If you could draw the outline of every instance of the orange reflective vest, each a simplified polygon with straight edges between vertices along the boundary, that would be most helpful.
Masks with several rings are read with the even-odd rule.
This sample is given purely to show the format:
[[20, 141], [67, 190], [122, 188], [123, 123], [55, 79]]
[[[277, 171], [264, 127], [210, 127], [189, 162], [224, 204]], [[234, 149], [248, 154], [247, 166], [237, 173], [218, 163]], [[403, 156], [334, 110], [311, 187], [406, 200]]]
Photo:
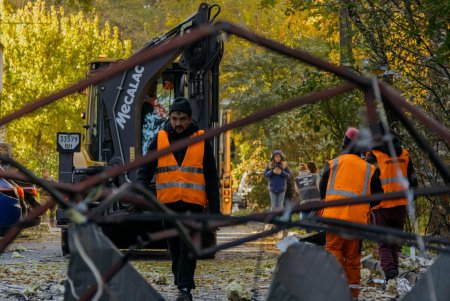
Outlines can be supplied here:
[[[408, 188], [402, 186], [401, 181], [403, 180], [407, 180], [407, 170], [409, 162], [409, 156], [407, 150], [403, 149], [401, 155], [397, 157], [391, 157], [387, 154], [383, 152], [376, 150], [372, 150], [372, 152], [375, 156], [380, 170], [380, 178], [383, 189], [385, 193], [393, 192], [403, 190]], [[384, 208], [389, 208], [408, 204], [406, 198], [400, 198], [402, 199], [386, 200], [382, 201], [379, 205], [373, 209]], [[398, 175], [397, 170], [397, 165], [401, 172], [401, 176]]]
[[[202, 141], [188, 146], [184, 159], [180, 167], [172, 153], [159, 157], [156, 172], [156, 188], [158, 200], [163, 203], [171, 203], [181, 200], [185, 202], [199, 205], [206, 206], [206, 201], [205, 182], [203, 170], [204, 146], [205, 141]], [[159, 151], [169, 147], [168, 133], [164, 130], [158, 132], [157, 149]], [[203, 134], [204, 130], [199, 130], [190, 137], [194, 137]]]
[[[333, 160], [329, 160], [330, 172], [328, 181], [325, 201], [334, 201], [342, 199], [367, 195], [371, 194], [370, 187], [370, 181], [375, 171], [375, 167], [366, 162], [357, 156], [350, 154], [344, 154]], [[328, 207], [323, 209], [323, 217], [331, 218], [366, 224], [368, 223], [368, 216], [370, 208], [369, 204], [355, 204], [336, 207]]]

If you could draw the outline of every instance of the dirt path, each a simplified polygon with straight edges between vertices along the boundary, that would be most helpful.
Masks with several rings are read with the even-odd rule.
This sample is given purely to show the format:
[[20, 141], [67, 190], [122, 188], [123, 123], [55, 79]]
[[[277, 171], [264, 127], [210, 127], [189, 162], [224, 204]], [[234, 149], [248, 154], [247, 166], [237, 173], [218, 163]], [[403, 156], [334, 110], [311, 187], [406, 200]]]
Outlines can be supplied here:
[[[60, 234], [58, 229], [51, 229], [51, 231], [34, 231], [28, 230], [10, 246], [4, 254], [0, 255], [0, 301], [23, 300], [63, 300], [64, 284], [66, 277], [68, 258], [63, 257], [60, 250]], [[194, 300], [227, 300], [227, 286], [231, 283], [235, 285], [242, 284], [244, 290], [256, 289], [261, 296], [265, 295], [270, 282], [271, 276], [278, 252], [274, 247], [275, 240], [268, 239], [261, 242], [253, 242], [218, 252], [214, 260], [202, 260], [198, 261], [196, 276], [197, 287], [193, 292]], [[176, 287], [172, 284], [169, 256], [152, 256], [139, 254], [131, 262], [149, 283], [168, 300], [175, 300]], [[218, 244], [225, 243], [255, 233], [257, 229], [247, 226], [234, 226], [220, 229], [218, 233]]]
[[[0, 301], [25, 300], [34, 301], [63, 300], [64, 286], [67, 272], [68, 258], [62, 256], [60, 249], [60, 234], [58, 228], [47, 231], [36, 231], [28, 230], [8, 248], [6, 252], [0, 255]], [[252, 292], [256, 292], [258, 296], [252, 300], [263, 300], [267, 293], [279, 253], [274, 244], [280, 240], [274, 236], [262, 240], [248, 243], [218, 252], [215, 259], [205, 260], [199, 260], [197, 264], [196, 277], [197, 288], [193, 291], [194, 300], [201, 301], [217, 301], [227, 300], [227, 294], [232, 288], [251, 298]], [[171, 264], [167, 252], [160, 251], [156, 253], [140, 252], [130, 262], [152, 286], [165, 298], [170, 301], [175, 300], [177, 290], [173, 284], [173, 278], [170, 267]], [[396, 300], [398, 296], [397, 292], [382, 289], [380, 284], [374, 284], [373, 280], [381, 277], [380, 272], [374, 271], [366, 265], [362, 265], [366, 268], [361, 270], [362, 289], [359, 300], [364, 301], [379, 301]], [[262, 231], [262, 225], [251, 225], [221, 228], [218, 233], [218, 243], [222, 244]], [[406, 269], [413, 269], [406, 265]], [[421, 267], [414, 267], [415, 271]]]

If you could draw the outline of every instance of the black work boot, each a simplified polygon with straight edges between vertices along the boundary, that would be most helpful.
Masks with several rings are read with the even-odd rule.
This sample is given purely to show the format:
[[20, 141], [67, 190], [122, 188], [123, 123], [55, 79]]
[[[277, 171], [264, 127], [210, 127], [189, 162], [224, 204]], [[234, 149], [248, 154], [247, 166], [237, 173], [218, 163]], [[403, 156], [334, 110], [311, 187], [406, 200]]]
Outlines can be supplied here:
[[387, 282], [392, 279], [393, 279], [398, 276], [398, 270], [394, 269], [393, 270], [389, 270], [385, 272], [385, 278], [386, 282]]
[[192, 301], [192, 294], [190, 293], [190, 289], [186, 288], [180, 288], [179, 291], [179, 293], [177, 297], [176, 301]]

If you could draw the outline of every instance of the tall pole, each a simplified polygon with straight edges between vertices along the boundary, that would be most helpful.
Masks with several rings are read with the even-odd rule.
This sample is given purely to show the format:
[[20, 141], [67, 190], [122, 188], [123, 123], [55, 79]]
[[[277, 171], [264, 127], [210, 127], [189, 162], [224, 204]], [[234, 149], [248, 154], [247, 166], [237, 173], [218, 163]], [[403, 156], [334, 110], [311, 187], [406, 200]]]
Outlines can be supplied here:
[[[230, 131], [226, 131], [223, 136], [224, 142], [224, 146], [223, 153], [224, 157], [222, 179], [222, 208], [221, 212], [228, 215], [231, 214], [232, 208], [232, 194], [231, 171], [231, 140]], [[227, 109], [223, 111], [224, 116], [223, 116], [225, 124], [229, 124], [231, 120], [231, 110]]]
[[[0, 118], [2, 114], [2, 100], [3, 80], [3, 66], [4, 62], [3, 57], [4, 57], [3, 52], [4, 48], [2, 44], [0, 42]], [[0, 126], [0, 143], [5, 141], [6, 131], [6, 130], [5, 126]]]

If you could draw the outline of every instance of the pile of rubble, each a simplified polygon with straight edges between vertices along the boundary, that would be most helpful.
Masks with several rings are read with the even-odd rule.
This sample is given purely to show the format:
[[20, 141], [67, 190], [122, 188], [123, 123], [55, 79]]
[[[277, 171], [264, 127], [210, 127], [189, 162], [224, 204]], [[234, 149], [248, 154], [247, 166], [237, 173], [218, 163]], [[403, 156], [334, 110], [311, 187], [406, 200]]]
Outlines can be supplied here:
[[36, 283], [32, 285], [25, 285], [7, 284], [0, 281], [0, 300], [12, 300], [29, 301], [52, 300], [64, 300], [63, 296], [64, 292], [64, 286], [63, 282], [51, 281], [46, 281], [42, 283]]
[[[361, 289], [359, 297], [359, 301], [389, 301], [398, 300], [408, 293], [421, 277], [426, 273], [437, 258], [435, 255], [425, 254], [420, 254], [420, 256], [405, 256], [400, 253], [399, 264], [399, 275], [394, 279], [386, 283], [384, 274], [380, 265], [380, 261], [375, 258], [377, 253], [372, 243], [366, 250], [361, 259]], [[296, 233], [290, 232], [287, 237], [277, 242], [276, 246], [282, 254], [292, 245], [298, 242], [299, 238]], [[406, 247], [404, 251], [408, 251]]]
[[397, 278], [385, 283], [383, 273], [378, 260], [373, 259], [372, 255], [369, 255], [362, 259], [361, 282], [362, 289], [361, 290], [359, 300], [362, 301], [385, 301], [398, 300], [408, 292], [409, 292], [419, 278], [423, 276], [428, 269], [433, 264], [434, 260], [431, 255], [417, 256], [415, 258], [400, 256], [399, 263], [399, 275]]

